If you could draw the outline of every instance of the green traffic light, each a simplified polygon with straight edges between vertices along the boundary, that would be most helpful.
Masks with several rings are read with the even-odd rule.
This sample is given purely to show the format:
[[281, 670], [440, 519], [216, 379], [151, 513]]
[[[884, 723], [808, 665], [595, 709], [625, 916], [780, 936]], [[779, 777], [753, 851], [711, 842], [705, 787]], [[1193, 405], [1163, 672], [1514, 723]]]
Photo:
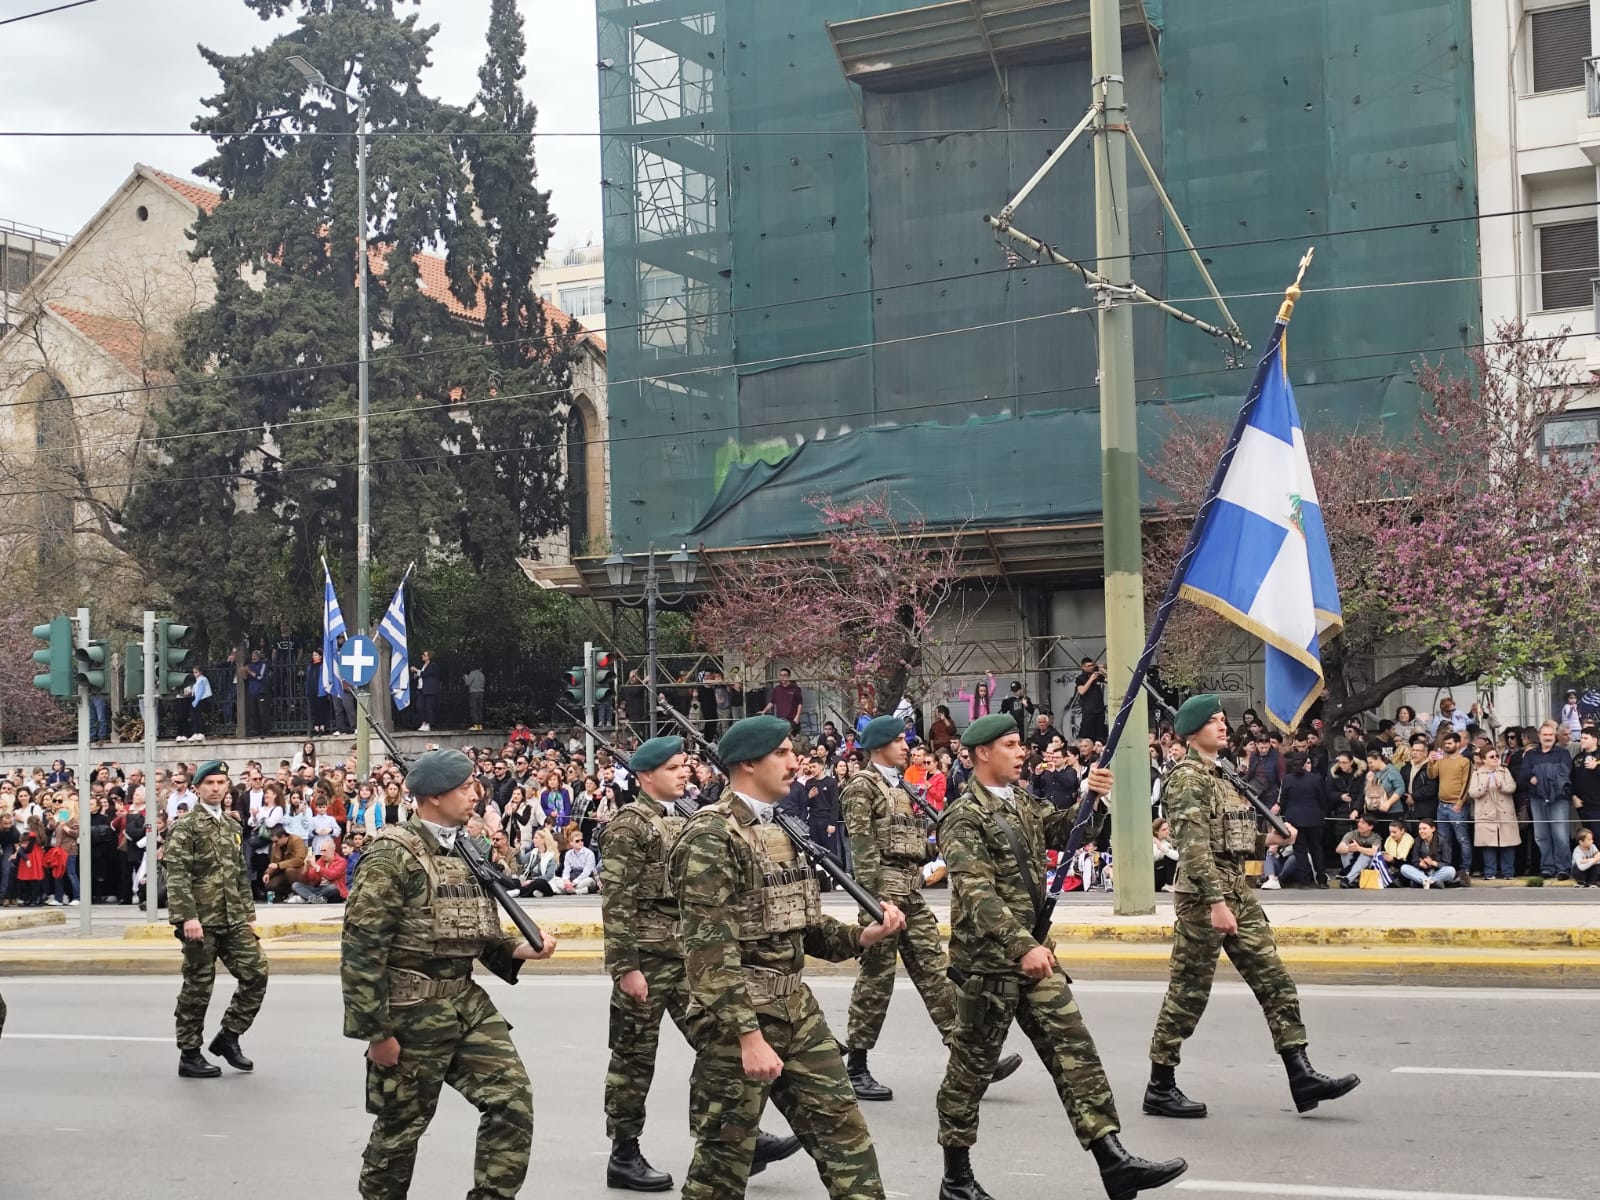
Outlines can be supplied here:
[[191, 649], [182, 645], [182, 640], [189, 635], [192, 627], [164, 618], [157, 622], [156, 637], [157, 691], [160, 696], [170, 696], [185, 686], [189, 678], [188, 663], [193, 653]]
[[33, 627], [34, 637], [47, 643], [46, 647], [34, 651], [32, 656], [34, 663], [47, 667], [47, 671], [35, 675], [32, 680], [35, 686], [58, 698], [68, 698], [74, 694], [73, 668], [74, 664], [74, 638], [72, 621], [65, 616], [55, 618], [51, 622]]
[[77, 685], [86, 687], [92, 693], [105, 693], [108, 681], [108, 672], [106, 668], [109, 660], [109, 648], [104, 641], [92, 641], [85, 646], [74, 649], [74, 679]]
[[126, 642], [124, 654], [123, 699], [127, 702], [137, 702], [142, 700], [144, 691], [144, 648], [142, 643]]

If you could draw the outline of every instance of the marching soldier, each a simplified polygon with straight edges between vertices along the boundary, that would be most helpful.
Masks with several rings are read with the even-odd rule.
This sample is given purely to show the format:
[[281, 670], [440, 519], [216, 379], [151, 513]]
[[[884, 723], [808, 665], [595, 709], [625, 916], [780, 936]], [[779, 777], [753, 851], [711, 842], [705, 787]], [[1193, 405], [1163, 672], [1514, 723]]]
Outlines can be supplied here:
[[[979, 1106], [1014, 1018], [1019, 1023], [1048, 1069], [1079, 1142], [1093, 1153], [1110, 1200], [1131, 1200], [1137, 1192], [1165, 1185], [1187, 1170], [1183, 1159], [1151, 1163], [1128, 1153], [1119, 1142], [1119, 1118], [1101, 1061], [1050, 941], [1040, 942], [1031, 933], [1043, 900], [1045, 848], [1065, 848], [1075, 816], [1072, 810], [1057, 810], [1017, 786], [1028, 753], [1012, 716], [998, 713], [972, 722], [961, 738], [973, 757], [974, 775], [940, 820], [939, 841], [953, 883], [951, 960], [965, 977], [958, 992], [956, 1032], [937, 1102], [940, 1141], [945, 1158], [940, 1200], [990, 1200], [973, 1175], [969, 1149], [976, 1141]], [[1104, 796], [1111, 788], [1111, 772], [1097, 767], [1089, 775], [1089, 790]]]
[[367, 845], [349, 897], [342, 934], [341, 959], [345, 1035], [367, 1043], [366, 1108], [375, 1118], [360, 1174], [359, 1194], [365, 1200], [404, 1200], [412, 1179], [418, 1142], [434, 1115], [442, 1085], [448, 1083], [480, 1112], [471, 1200], [509, 1200], [520, 1191], [529, 1163], [533, 1125], [531, 1085], [505, 1022], [487, 993], [471, 978], [474, 958], [508, 983], [515, 983], [522, 961], [548, 958], [557, 942], [547, 933], [541, 950], [502, 932], [497, 907], [453, 850], [480, 795], [470, 758], [456, 750], [434, 750], [417, 757], [405, 782], [420, 804], [415, 818], [385, 829]]
[[[607, 1186], [636, 1191], [664, 1191], [674, 1186], [671, 1175], [654, 1169], [641, 1153], [638, 1143], [645, 1123], [645, 1102], [653, 1079], [661, 1022], [664, 1014], [688, 1037], [685, 1019], [689, 998], [678, 926], [678, 905], [667, 884], [668, 853], [686, 821], [675, 812], [674, 801], [683, 794], [690, 773], [681, 737], [664, 736], [645, 741], [630, 757], [630, 769], [637, 788], [636, 798], [619, 810], [606, 827], [601, 873], [606, 968], [616, 983], [610, 1010], [610, 1063], [606, 1079], [604, 1103], [612, 1149], [607, 1166]], [[768, 1163], [787, 1157], [801, 1149], [799, 1139], [762, 1134], [758, 1135], [750, 1174], [760, 1173]]]
[[[890, 714], [870, 720], [860, 733], [860, 747], [869, 754], [868, 768], [855, 774], [842, 792], [844, 823], [850, 838], [855, 879], [874, 897], [894, 902], [905, 914], [906, 930], [863, 952], [848, 1012], [847, 1071], [857, 1098], [869, 1101], [892, 1101], [894, 1092], [871, 1076], [867, 1054], [875, 1047], [893, 993], [897, 954], [903, 955], [908, 971], [945, 1045], [950, 1043], [956, 1025], [955, 988], [947, 976], [948, 962], [933, 914], [921, 894], [923, 864], [929, 859], [926, 824], [901, 776], [909, 755], [904, 722]], [[1012, 1053], [997, 1063], [992, 1081], [1004, 1080], [1021, 1066], [1021, 1056]]]
[[691, 816], [670, 855], [669, 878], [680, 908], [689, 994], [687, 1026], [698, 1053], [691, 1084], [691, 1125], [697, 1144], [682, 1193], [685, 1200], [736, 1200], [744, 1195], [760, 1117], [769, 1094], [811, 1156], [833, 1200], [881, 1200], [884, 1196], [875, 1150], [824, 1016], [801, 975], [807, 953], [835, 962], [852, 957], [904, 927], [904, 917], [892, 903], [884, 903], [884, 922], [861, 928], [822, 915], [816, 876], [773, 819], [775, 804], [786, 796], [797, 767], [788, 720], [758, 715], [734, 723], [717, 747], [731, 774], [725, 798]]
[[1267, 917], [1247, 885], [1242, 862], [1256, 850], [1255, 812], [1216, 769], [1217, 754], [1227, 742], [1227, 722], [1217, 695], [1195, 695], [1179, 708], [1174, 724], [1175, 733], [1187, 740], [1187, 753], [1168, 775], [1162, 797], [1180, 856], [1174, 892], [1174, 940], [1169, 987], [1160, 1010], [1150, 1048], [1152, 1071], [1142, 1106], [1146, 1114], [1183, 1118], [1206, 1117], [1206, 1105], [1188, 1099], [1174, 1079], [1182, 1044], [1194, 1032], [1208, 1002], [1220, 950], [1225, 951], [1258, 1000], [1270, 1028], [1274, 1047], [1284, 1060], [1296, 1109], [1303, 1113], [1353, 1090], [1361, 1082], [1355, 1074], [1332, 1079], [1313, 1070], [1306, 1056], [1307, 1039], [1294, 984], [1279, 956]]
[[229, 783], [226, 764], [214, 759], [202, 764], [193, 775], [200, 802], [177, 820], [168, 838], [165, 855], [170, 921], [183, 946], [182, 983], [175, 1012], [180, 1078], [215, 1078], [222, 1071], [201, 1053], [205, 1019], [215, 982], [216, 961], [220, 958], [236, 981], [235, 992], [209, 1049], [240, 1072], [253, 1071], [253, 1062], [241, 1051], [239, 1039], [252, 1025], [265, 997], [269, 968], [252, 925], [256, 911], [243, 863], [241, 829], [228, 807]]

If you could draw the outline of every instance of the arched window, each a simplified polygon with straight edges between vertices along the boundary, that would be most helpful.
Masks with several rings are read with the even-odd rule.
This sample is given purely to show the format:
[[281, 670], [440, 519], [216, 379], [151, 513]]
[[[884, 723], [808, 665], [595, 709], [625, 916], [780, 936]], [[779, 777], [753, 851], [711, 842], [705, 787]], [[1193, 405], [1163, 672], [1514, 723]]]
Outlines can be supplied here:
[[589, 432], [585, 412], [575, 403], [569, 411], [567, 419], [566, 447], [567, 494], [569, 518], [569, 552], [574, 558], [589, 551], [590, 528], [589, 513]]

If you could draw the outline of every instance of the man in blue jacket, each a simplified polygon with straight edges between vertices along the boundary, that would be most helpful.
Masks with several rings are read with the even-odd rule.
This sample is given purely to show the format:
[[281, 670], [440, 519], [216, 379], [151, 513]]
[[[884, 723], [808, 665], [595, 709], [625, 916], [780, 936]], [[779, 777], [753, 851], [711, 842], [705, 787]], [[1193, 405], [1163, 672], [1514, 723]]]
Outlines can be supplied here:
[[1544, 879], [1569, 879], [1571, 849], [1569, 833], [1572, 793], [1572, 760], [1567, 750], [1556, 747], [1557, 723], [1548, 719], [1538, 729], [1539, 747], [1525, 752], [1519, 765], [1517, 781], [1527, 787], [1541, 872]]

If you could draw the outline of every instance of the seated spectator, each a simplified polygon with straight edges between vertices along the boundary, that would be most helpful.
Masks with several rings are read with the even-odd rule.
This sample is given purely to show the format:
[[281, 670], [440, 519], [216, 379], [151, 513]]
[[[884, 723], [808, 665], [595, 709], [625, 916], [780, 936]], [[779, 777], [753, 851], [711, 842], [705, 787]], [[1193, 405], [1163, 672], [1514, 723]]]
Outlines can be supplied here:
[[533, 833], [533, 850], [524, 868], [522, 876], [524, 895], [549, 896], [554, 894], [556, 881], [561, 865], [561, 855], [553, 833], [548, 827], [540, 827]]
[[1516, 850], [1521, 840], [1515, 804], [1516, 783], [1508, 769], [1502, 766], [1498, 749], [1489, 747], [1473, 749], [1474, 764], [1468, 787], [1468, 796], [1472, 803], [1474, 845], [1483, 855], [1483, 878], [1487, 880], [1513, 878]]
[[1358, 887], [1361, 873], [1370, 868], [1382, 844], [1381, 839], [1374, 829], [1371, 817], [1363, 812], [1358, 816], [1355, 829], [1346, 834], [1336, 848], [1346, 872], [1341, 878], [1341, 888]]
[[291, 893], [293, 884], [302, 880], [308, 857], [307, 845], [301, 838], [290, 833], [286, 824], [280, 823], [271, 829], [272, 843], [268, 864], [263, 875], [263, 885], [269, 901], [285, 901]]
[[1440, 838], [1435, 822], [1429, 818], [1418, 821], [1418, 831], [1412, 848], [1410, 861], [1401, 867], [1401, 877], [1425, 889], [1444, 886], [1456, 880], [1456, 870], [1451, 860], [1452, 852], [1451, 843]]
[[1404, 818], [1398, 815], [1390, 819], [1388, 836], [1378, 854], [1378, 861], [1386, 886], [1395, 886], [1401, 878], [1400, 868], [1409, 862], [1416, 841], [1406, 830]]
[[1579, 832], [1576, 845], [1572, 854], [1572, 876], [1577, 886], [1586, 888], [1600, 886], [1600, 847], [1596, 846], [1593, 832], [1586, 828]]
[[306, 863], [301, 879], [291, 883], [292, 895], [288, 897], [287, 903], [318, 903], [341, 902], [348, 897], [347, 862], [339, 853], [336, 842], [329, 840], [315, 858]]
[[1176, 876], [1180, 855], [1171, 842], [1171, 830], [1169, 822], [1164, 819], [1156, 819], [1153, 824], [1153, 845], [1156, 891], [1161, 892], [1169, 892]]
[[1265, 835], [1266, 851], [1263, 863], [1263, 879], [1260, 887], [1265, 890], [1276, 890], [1281, 888], [1281, 878], [1291, 873], [1295, 866], [1298, 831], [1293, 825], [1289, 824], [1290, 835], [1287, 839], [1269, 826]]
[[584, 835], [580, 829], [573, 828], [567, 831], [567, 849], [560, 876], [554, 881], [555, 890], [568, 894], [584, 894], [597, 892], [599, 888], [596, 859], [593, 851], [584, 844]]

